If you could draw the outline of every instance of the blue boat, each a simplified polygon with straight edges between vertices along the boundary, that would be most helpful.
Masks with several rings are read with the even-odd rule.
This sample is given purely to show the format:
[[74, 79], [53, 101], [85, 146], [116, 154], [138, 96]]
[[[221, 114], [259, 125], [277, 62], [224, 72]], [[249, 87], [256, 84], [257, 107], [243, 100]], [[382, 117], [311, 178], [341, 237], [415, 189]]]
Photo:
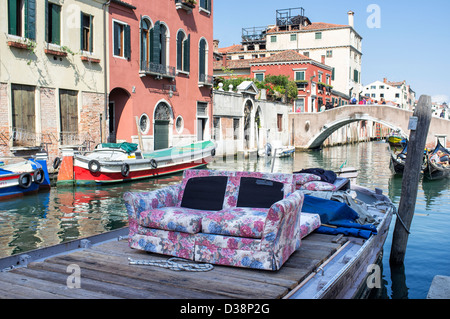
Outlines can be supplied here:
[[37, 192], [41, 189], [50, 188], [50, 184], [49, 175], [47, 170], [46, 161], [31, 159], [24, 159], [12, 163], [4, 164], [4, 162], [0, 162], [0, 201]]

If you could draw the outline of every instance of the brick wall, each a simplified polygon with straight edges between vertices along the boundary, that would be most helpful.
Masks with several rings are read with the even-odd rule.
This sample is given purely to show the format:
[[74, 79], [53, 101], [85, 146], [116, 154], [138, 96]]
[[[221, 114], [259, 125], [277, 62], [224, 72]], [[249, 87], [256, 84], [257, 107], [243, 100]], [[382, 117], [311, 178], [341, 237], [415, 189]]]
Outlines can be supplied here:
[[7, 91], [8, 83], [0, 83], [0, 156], [5, 157], [11, 156], [11, 153], [9, 151], [9, 147], [8, 143], [9, 139], [9, 125], [8, 121], [9, 117], [8, 112], [8, 98]]
[[[84, 140], [89, 140], [91, 149], [101, 142], [101, 129], [100, 114], [102, 114], [104, 109], [105, 97], [103, 93], [97, 93], [81, 92], [82, 96], [82, 102], [80, 112], [79, 125], [78, 129], [80, 137], [81, 142]], [[105, 136], [106, 132], [102, 135]], [[105, 131], [108, 131], [106, 127]]]
[[49, 154], [49, 160], [52, 161], [55, 157], [59, 156], [58, 142], [59, 138], [58, 133], [58, 117], [57, 106], [56, 89], [52, 88], [40, 88], [40, 101], [41, 123], [41, 141], [45, 146]]

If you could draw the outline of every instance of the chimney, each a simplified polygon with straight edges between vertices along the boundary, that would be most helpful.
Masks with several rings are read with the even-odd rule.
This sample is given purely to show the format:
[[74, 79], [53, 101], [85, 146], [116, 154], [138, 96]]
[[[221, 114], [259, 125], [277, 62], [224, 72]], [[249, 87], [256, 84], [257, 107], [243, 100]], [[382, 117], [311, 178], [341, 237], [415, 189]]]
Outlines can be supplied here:
[[349, 27], [350, 25], [353, 29], [354, 25], [354, 12], [352, 11], [348, 11], [348, 21]]
[[383, 80], [383, 84], [384, 82], [386, 84], [387, 82], [387, 78], [384, 78]]
[[227, 53], [223, 53], [222, 56], [222, 66], [225, 68], [227, 68], [228, 65], [227, 60], [228, 58]]

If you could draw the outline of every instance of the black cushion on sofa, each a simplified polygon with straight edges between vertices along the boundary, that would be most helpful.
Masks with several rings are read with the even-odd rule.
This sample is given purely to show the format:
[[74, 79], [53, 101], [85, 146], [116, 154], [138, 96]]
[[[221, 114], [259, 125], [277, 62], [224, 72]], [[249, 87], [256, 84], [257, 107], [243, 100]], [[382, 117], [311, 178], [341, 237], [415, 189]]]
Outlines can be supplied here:
[[240, 183], [239, 192], [237, 203], [237, 207], [265, 208], [269, 208], [276, 202], [283, 199], [284, 194], [283, 191], [283, 183], [269, 180], [249, 177], [241, 177]]
[[184, 192], [181, 204], [180, 206], [182, 207], [194, 209], [218, 211], [222, 209], [226, 188], [228, 178], [225, 176], [210, 176], [206, 177], [197, 177], [191, 178], [187, 181]]

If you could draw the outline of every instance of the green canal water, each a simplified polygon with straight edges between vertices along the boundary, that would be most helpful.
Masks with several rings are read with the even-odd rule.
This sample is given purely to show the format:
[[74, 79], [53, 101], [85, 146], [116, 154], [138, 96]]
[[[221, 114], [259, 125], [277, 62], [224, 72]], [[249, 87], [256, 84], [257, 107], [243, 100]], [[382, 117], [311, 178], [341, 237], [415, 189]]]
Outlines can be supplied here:
[[[155, 179], [105, 187], [77, 188], [54, 188], [49, 192], [34, 195], [15, 200], [0, 202], [0, 257], [23, 253], [27, 251], [108, 231], [127, 226], [127, 217], [122, 198], [123, 193], [130, 190], [139, 191], [155, 189], [179, 182], [182, 178], [180, 174]], [[373, 298], [404, 299], [425, 299], [434, 275], [450, 276], [450, 180], [441, 181], [420, 181], [415, 213], [409, 239], [404, 267], [391, 268], [389, 264], [392, 236], [395, 224], [394, 216], [384, 248], [383, 267], [383, 286]], [[373, 189], [377, 187], [390, 197], [397, 207], [400, 202], [402, 178], [394, 176], [389, 169], [389, 155], [387, 144], [383, 142], [371, 142], [323, 149], [322, 151], [297, 152], [293, 158], [276, 160], [273, 168], [273, 172], [284, 172], [288, 173], [306, 168], [321, 167], [327, 169], [336, 170], [344, 163], [359, 169], [357, 184]], [[270, 172], [273, 164], [264, 160], [248, 160], [229, 158], [216, 160], [207, 166], [212, 169], [256, 171]]]

